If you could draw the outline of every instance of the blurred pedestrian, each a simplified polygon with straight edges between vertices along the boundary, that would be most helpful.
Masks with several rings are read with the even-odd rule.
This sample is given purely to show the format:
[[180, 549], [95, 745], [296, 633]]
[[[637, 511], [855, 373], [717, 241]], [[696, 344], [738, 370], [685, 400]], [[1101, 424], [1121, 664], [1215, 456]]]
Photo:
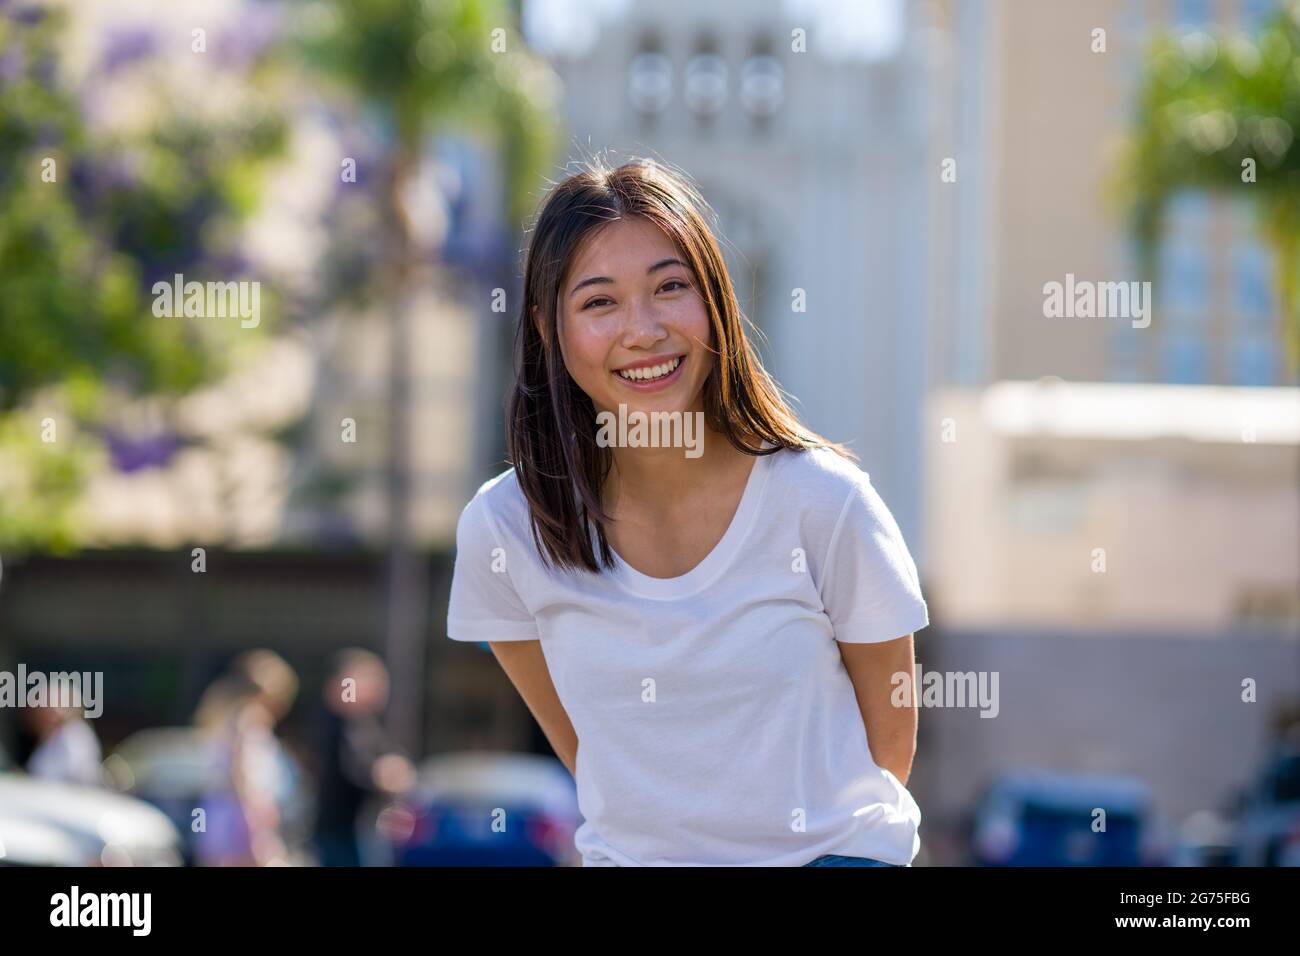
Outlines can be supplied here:
[[275, 730], [290, 711], [298, 695], [299, 681], [294, 669], [279, 654], [267, 649], [255, 649], [240, 654], [230, 663], [229, 672], [247, 678], [258, 688], [256, 703], [264, 710], [265, 718], [249, 721], [245, 744], [247, 748], [246, 760], [252, 788], [259, 794], [264, 794], [274, 805], [277, 834], [281, 841], [285, 840], [284, 824], [299, 785], [295, 762]]
[[372, 809], [372, 800], [405, 792], [414, 781], [414, 768], [383, 727], [380, 716], [388, 699], [389, 674], [380, 657], [363, 649], [349, 649], [339, 653], [324, 687], [317, 718], [318, 794], [314, 841], [321, 866], [359, 866], [362, 860], [357, 827], [373, 825], [373, 820], [361, 820], [362, 811]]
[[102, 784], [101, 773], [102, 750], [97, 735], [83, 716], [79, 705], [65, 707], [39, 707], [25, 710], [29, 730], [37, 741], [34, 749], [26, 764], [26, 770], [31, 776], [43, 779], [94, 786]]
[[203, 741], [209, 776], [199, 807], [204, 810], [203, 827], [196, 832], [195, 855], [199, 866], [262, 866], [288, 863], [288, 853], [278, 834], [280, 816], [274, 794], [274, 781], [268, 773], [267, 744], [274, 721], [272, 711], [265, 705], [264, 688], [237, 669], [210, 684], [196, 711], [194, 721]]

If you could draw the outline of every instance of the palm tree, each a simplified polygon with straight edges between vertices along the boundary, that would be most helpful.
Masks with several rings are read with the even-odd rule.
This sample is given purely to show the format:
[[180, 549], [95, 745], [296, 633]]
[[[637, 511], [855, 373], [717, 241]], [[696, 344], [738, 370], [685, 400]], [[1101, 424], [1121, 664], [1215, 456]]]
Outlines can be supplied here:
[[422, 639], [423, 589], [410, 535], [409, 360], [410, 300], [417, 272], [428, 263], [428, 251], [417, 248], [406, 202], [430, 134], [450, 126], [475, 130], [496, 139], [503, 159], [508, 222], [520, 222], [531, 190], [550, 157], [549, 69], [529, 52], [513, 28], [514, 13], [499, 0], [309, 0], [302, 28], [307, 59], [380, 121], [385, 135], [380, 166], [385, 273], [376, 277], [390, 303], [389, 441], [387, 470], [389, 537], [387, 580], [387, 657], [393, 680], [392, 711], [395, 733], [411, 750], [418, 750]]
[[1274, 285], [1283, 317], [1283, 343], [1291, 377], [1300, 376], [1300, 0], [1284, 0], [1283, 5], [1255, 36], [1164, 35], [1155, 40], [1147, 59], [1134, 125], [1118, 174], [1145, 275], [1152, 276], [1167, 206], [1174, 193], [1191, 188], [1250, 200], [1258, 226], [1274, 257]]

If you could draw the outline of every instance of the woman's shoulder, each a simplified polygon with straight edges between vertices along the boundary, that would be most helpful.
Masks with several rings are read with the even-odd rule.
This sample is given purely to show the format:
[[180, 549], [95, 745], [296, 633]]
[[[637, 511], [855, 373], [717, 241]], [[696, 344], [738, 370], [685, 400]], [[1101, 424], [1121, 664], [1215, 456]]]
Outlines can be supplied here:
[[523, 499], [515, 468], [512, 466], [483, 482], [477, 489], [470, 503], [480, 502], [481, 506], [496, 508], [506, 507], [515, 498]]
[[774, 472], [778, 482], [783, 485], [782, 492], [790, 496], [785, 499], [793, 503], [802, 502], [819, 510], [829, 507], [839, 510], [853, 491], [862, 492], [870, 485], [869, 475], [854, 462], [828, 447], [816, 447], [804, 449], [786, 448], [777, 453]]
[[510, 467], [481, 484], [463, 509], [458, 524], [458, 538], [468, 534], [488, 535], [495, 538], [522, 524], [526, 526], [528, 518], [528, 508], [514, 467]]

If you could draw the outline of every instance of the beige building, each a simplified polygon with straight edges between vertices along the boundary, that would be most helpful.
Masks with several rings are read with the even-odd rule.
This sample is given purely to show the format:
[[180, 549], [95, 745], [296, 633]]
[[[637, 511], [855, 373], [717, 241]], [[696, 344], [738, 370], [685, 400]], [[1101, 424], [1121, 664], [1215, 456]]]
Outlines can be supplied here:
[[[931, 333], [932, 389], [926, 416], [926, 570], [938, 620], [947, 626], [1220, 633], [1256, 627], [1294, 635], [1300, 628], [1300, 393], [1283, 368], [1279, 309], [1271, 294], [1272, 262], [1241, 205], [1197, 194], [1182, 194], [1172, 209], [1147, 311], [1091, 317], [1050, 315], [1045, 286], [1141, 281], [1119, 210], [1105, 197], [1140, 75], [1141, 53], [1156, 29], [1245, 29], [1277, 8], [1276, 2], [1157, 0], [1062, 4], [1015, 0], [980, 0], [928, 6], [938, 73], [939, 126], [934, 145], [937, 292]], [[955, 182], [940, 178], [947, 158], [955, 160]]]
[[1048, 382], [1001, 382], [983, 390], [944, 390], [932, 396], [929, 465], [930, 599], [936, 620], [965, 627], [1006, 627], [1086, 631], [1158, 631], [1211, 636], [1252, 631], [1296, 634], [1300, 626], [1300, 401], [1294, 389]]
[[[1099, 0], [1085, 4], [1045, 3], [1034, 0], [942, 0], [927, 7], [938, 77], [938, 117], [931, 164], [936, 182], [937, 294], [932, 350], [936, 383], [962, 385], [1054, 375], [1070, 381], [1156, 382], [1256, 386], [1289, 384], [1280, 349], [1280, 311], [1272, 300], [1272, 259], [1257, 237], [1245, 203], [1198, 194], [1181, 194], [1172, 207], [1156, 276], [1141, 277], [1110, 182], [1121, 174], [1116, 150], [1129, 127], [1145, 49], [1153, 35], [1166, 28], [1187, 32], [1247, 31], [1279, 8], [1280, 0]], [[1141, 329], [1123, 318], [1052, 318], [1044, 314], [1044, 284], [1068, 279], [1094, 282], [1152, 280], [1154, 304], [1149, 325]], [[955, 161], [955, 182], [939, 181], [944, 159]]]

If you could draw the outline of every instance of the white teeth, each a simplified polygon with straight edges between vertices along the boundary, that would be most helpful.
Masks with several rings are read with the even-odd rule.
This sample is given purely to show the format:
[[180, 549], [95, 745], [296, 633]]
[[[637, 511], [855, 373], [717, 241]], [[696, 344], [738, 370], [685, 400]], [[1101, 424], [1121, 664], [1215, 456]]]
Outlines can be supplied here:
[[640, 381], [657, 379], [673, 372], [681, 362], [681, 358], [679, 357], [657, 366], [621, 371], [618, 374], [626, 379]]

